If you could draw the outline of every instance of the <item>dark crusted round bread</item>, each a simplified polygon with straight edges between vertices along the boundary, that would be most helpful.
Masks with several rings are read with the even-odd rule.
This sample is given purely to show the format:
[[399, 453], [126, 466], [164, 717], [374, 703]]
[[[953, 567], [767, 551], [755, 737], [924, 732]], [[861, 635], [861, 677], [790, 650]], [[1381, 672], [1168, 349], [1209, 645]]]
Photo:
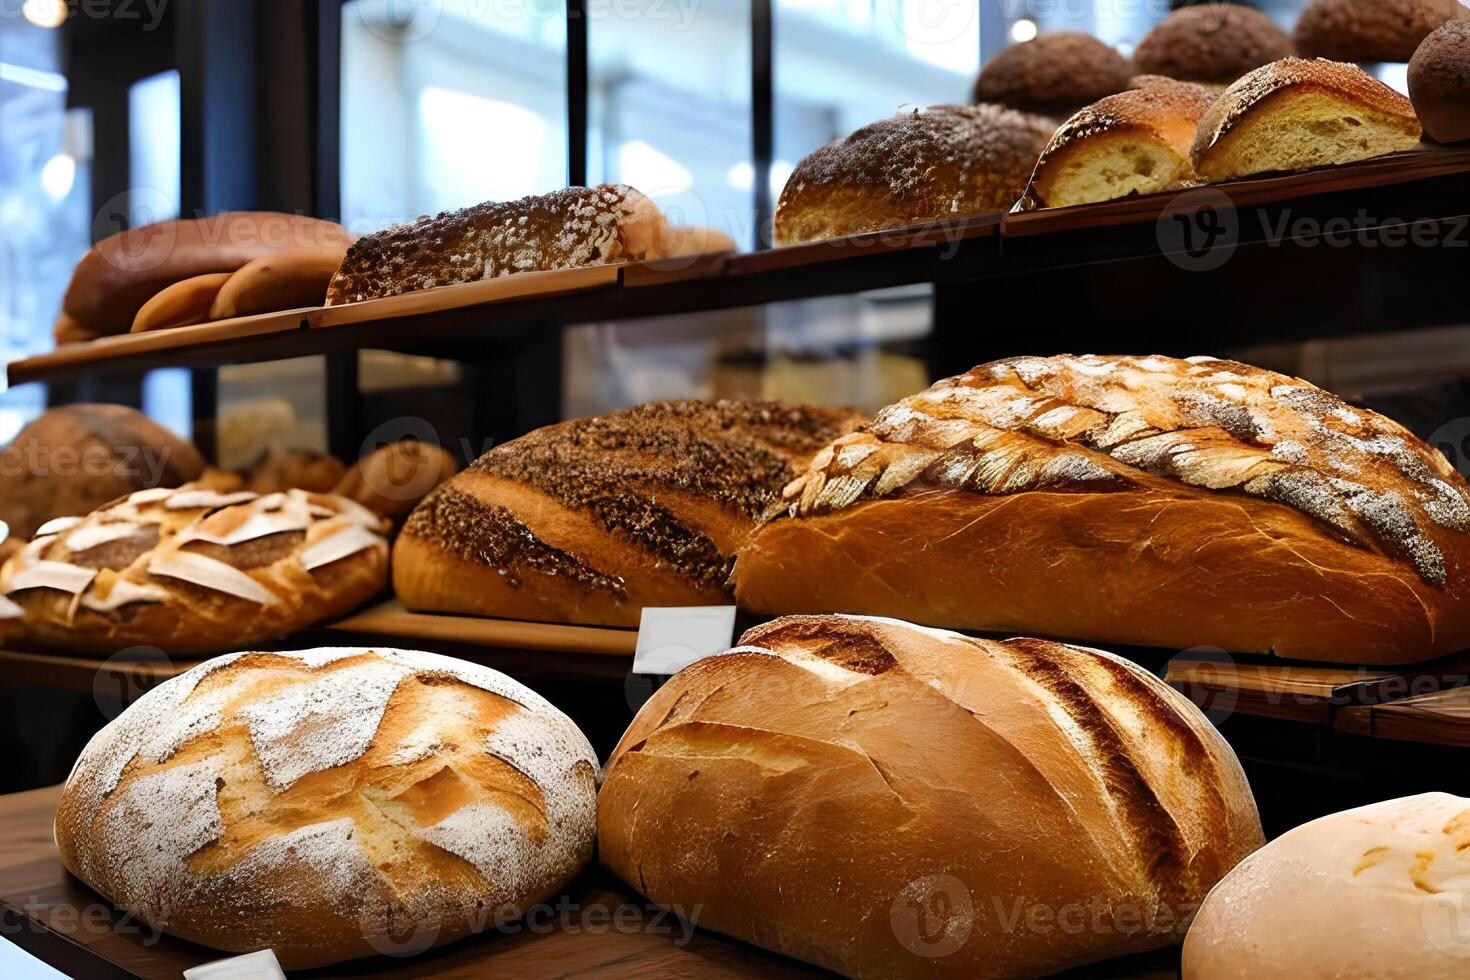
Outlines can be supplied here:
[[1297, 48], [1304, 57], [1322, 57], [1342, 61], [1369, 62], [1408, 62], [1420, 43], [1436, 28], [1450, 20], [1470, 16], [1470, 12], [1455, 0], [1312, 0], [1297, 23], [1295, 37]]
[[997, 103], [1025, 111], [1063, 117], [1107, 95], [1124, 90], [1135, 72], [1127, 59], [1096, 37], [1076, 32], [1055, 32], [1008, 47], [981, 69], [973, 90], [973, 101]]
[[1431, 33], [1419, 47], [1409, 64], [1408, 81], [1410, 96], [1416, 113], [1427, 135], [1437, 142], [1452, 143], [1470, 140], [1470, 21], [1456, 20], [1445, 24]]
[[1294, 48], [1289, 36], [1266, 15], [1255, 9], [1231, 3], [1209, 3], [1179, 9], [1173, 12], [1147, 34], [1134, 53], [1134, 61], [1141, 72], [1208, 84], [1228, 84], [1257, 67], [1293, 54]]

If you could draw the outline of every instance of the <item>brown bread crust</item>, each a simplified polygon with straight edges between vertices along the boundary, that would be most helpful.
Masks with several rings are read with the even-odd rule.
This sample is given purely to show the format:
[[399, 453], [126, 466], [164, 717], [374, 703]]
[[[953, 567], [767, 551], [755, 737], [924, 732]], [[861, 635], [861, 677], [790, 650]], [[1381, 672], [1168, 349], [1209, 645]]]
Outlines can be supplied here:
[[1229, 361], [1109, 356], [1061, 357], [995, 361], [888, 408], [861, 431], [841, 439], [786, 491], [787, 509], [760, 528], [736, 565], [735, 584], [739, 603], [755, 612], [775, 614], [815, 608], [896, 616], [947, 627], [1030, 632], [1078, 639], [1183, 648], [1207, 644], [1235, 651], [1339, 662], [1407, 663], [1462, 649], [1470, 642], [1470, 490], [1442, 456], [1388, 419], [1354, 407], [1298, 379]]
[[1049, 116], [1064, 117], [1104, 96], [1123, 90], [1135, 72], [1128, 60], [1107, 44], [1088, 34], [1066, 31], [1043, 34], [1029, 41], [1011, 45], [981, 68], [973, 89], [972, 101], [996, 103], [1023, 111]]
[[[688, 666], [646, 702], [608, 762], [598, 813], [600, 859], [654, 902], [700, 910], [699, 924], [851, 976], [898, 977], [1035, 976], [1180, 941], [1186, 917], [1214, 883], [1263, 841], [1254, 801], [1232, 750], [1193, 705], [1143, 670], [1105, 653], [1031, 639], [982, 641], [889, 620], [823, 616], [785, 618], [749, 631], [734, 651]], [[1096, 928], [1047, 931], [1025, 927], [1036, 916], [1080, 915]], [[936, 876], [949, 907], [916, 924], [913, 903], [924, 905]]]
[[1302, 55], [1352, 62], [1408, 62], [1421, 42], [1435, 29], [1449, 20], [1470, 15], [1456, 0], [1313, 0], [1302, 13], [1295, 28], [1295, 42]]
[[1263, 12], [1237, 4], [1213, 2], [1176, 9], [1149, 32], [1134, 51], [1133, 60], [1140, 72], [1200, 83], [1227, 85], [1253, 69], [1295, 53], [1291, 39]]
[[1459, 20], [1443, 25], [1428, 36], [1415, 53], [1409, 65], [1408, 84], [1412, 104], [1427, 135], [1439, 143], [1454, 143], [1470, 140], [1470, 21]]

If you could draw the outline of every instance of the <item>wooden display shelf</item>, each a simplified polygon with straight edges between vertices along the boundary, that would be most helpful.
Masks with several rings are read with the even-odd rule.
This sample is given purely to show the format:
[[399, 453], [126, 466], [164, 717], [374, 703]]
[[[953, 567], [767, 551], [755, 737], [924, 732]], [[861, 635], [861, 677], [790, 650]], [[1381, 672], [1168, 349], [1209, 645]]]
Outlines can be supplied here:
[[[486, 977], [592, 977], [627, 980], [653, 976], [709, 979], [826, 977], [830, 973], [703, 929], [694, 929], [653, 907], [602, 870], [592, 867], [575, 880], [562, 897], [549, 903], [533, 928], [478, 935], [411, 957], [370, 959], [304, 973], [312, 977], [407, 977], [452, 980]], [[53, 844], [52, 827], [60, 786], [0, 796], [0, 936], [70, 976], [92, 978], [136, 977], [176, 980], [184, 970], [228, 955], [158, 933], [122, 912], [66, 872]], [[1077, 970], [1062, 976], [1160, 980], [1177, 977], [1178, 949], [1168, 949]]]
[[[164, 366], [221, 365], [370, 349], [452, 357], [480, 357], [514, 347], [548, 328], [569, 324], [706, 311], [914, 284], [978, 282], [1099, 262], [1158, 257], [1162, 247], [1155, 224], [1181, 195], [1164, 194], [1076, 207], [977, 216], [756, 252], [521, 274], [329, 308], [305, 309], [76, 344], [8, 365], [10, 385], [108, 372], [137, 372]], [[1470, 171], [1470, 148], [1425, 150], [1305, 173], [1232, 182], [1201, 189], [1239, 209], [1258, 209], [1260, 220], [1241, 220], [1228, 246], [1264, 241], [1314, 244], [1330, 221], [1357, 221], [1361, 211], [1368, 230], [1422, 221], [1446, 221], [1470, 214], [1470, 188], [1461, 177]], [[1314, 219], [1306, 231], [1289, 222], [1299, 216]]]
[[1429, 743], [1458, 747], [1470, 747], [1470, 687], [1459, 687], [1404, 698], [1381, 704], [1352, 706], [1339, 711], [1334, 727], [1339, 731], [1388, 739]]

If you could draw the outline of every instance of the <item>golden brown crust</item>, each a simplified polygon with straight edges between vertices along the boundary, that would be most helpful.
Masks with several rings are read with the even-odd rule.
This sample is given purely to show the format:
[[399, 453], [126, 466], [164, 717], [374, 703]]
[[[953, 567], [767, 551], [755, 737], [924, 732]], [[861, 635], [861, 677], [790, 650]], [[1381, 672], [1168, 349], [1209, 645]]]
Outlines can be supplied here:
[[215, 320], [304, 307], [324, 305], [328, 285], [346, 254], [346, 245], [288, 249], [254, 260], [232, 274], [220, 290], [209, 310], [209, 318]]
[[1413, 106], [1427, 135], [1439, 143], [1453, 143], [1470, 140], [1470, 21], [1458, 20], [1444, 25], [1431, 33], [1419, 47], [1409, 64], [1408, 85]]
[[504, 203], [490, 202], [392, 227], [360, 239], [349, 249], [327, 290], [326, 305], [336, 305], [529, 271], [544, 271], [658, 257], [672, 238], [658, 208], [640, 192], [625, 185], [604, 184], [589, 188], [573, 187]]
[[180, 280], [211, 273], [233, 272], [253, 260], [280, 249], [348, 244], [352, 237], [339, 225], [313, 218], [274, 212], [225, 212], [209, 218], [173, 220], [124, 231], [99, 241], [78, 263], [63, 301], [63, 311], [76, 325], [98, 335], [128, 332], [140, 308], [162, 289]]
[[858, 423], [852, 412], [766, 402], [681, 402], [652, 404], [548, 427], [496, 448], [427, 497], [409, 517], [395, 547], [394, 590], [413, 609], [635, 626], [643, 606], [706, 604], [728, 601], [727, 581], [733, 558], [756, 521], [779, 498], [780, 490], [821, 446]]
[[1287, 58], [1255, 70], [1232, 84], [1209, 109], [1200, 122], [1193, 148], [1196, 171], [1205, 179], [1220, 180], [1268, 171], [1285, 171], [1347, 162], [1416, 147], [1421, 128], [1408, 99], [1354, 65], [1319, 59]]
[[388, 548], [381, 519], [346, 499], [297, 491], [260, 496], [246, 492], [227, 494], [188, 485], [177, 490], [142, 490], [108, 504], [85, 518], [54, 522], [0, 569], [0, 616], [11, 633], [18, 628], [28, 641], [68, 650], [112, 654], [128, 646], [147, 645], [172, 654], [211, 653], [278, 638], [321, 621], [343, 615], [381, 591], [387, 580]]
[[211, 306], [230, 277], [231, 273], [210, 273], [180, 281], [161, 290], [140, 308], [132, 323], [130, 332], [139, 333], [201, 323], [209, 319]]
[[441, 447], [413, 440], [405, 440], [381, 447], [360, 460], [346, 472], [331, 492], [356, 502], [382, 516], [396, 521], [408, 514], [429, 492], [452, 476], [460, 468], [453, 456]]
[[1123, 90], [1134, 73], [1132, 65], [1113, 48], [1091, 35], [1075, 32], [1055, 32], [1041, 35], [1029, 41], [1011, 45], [982, 67], [973, 90], [973, 101], [996, 103], [1027, 112], [1063, 117], [1107, 95]]
[[385, 953], [416, 952], [510, 920], [560, 890], [591, 857], [595, 830], [596, 756], [572, 722], [536, 694], [493, 670], [433, 654], [383, 649], [325, 649], [283, 653], [240, 653], [213, 659], [151, 691], [91, 739], [61, 794], [55, 829], [61, 859], [72, 873], [143, 921], [183, 938], [233, 952], [272, 948], [286, 968], [299, 969]]
[[1407, 62], [1427, 35], [1448, 20], [1470, 16], [1455, 0], [1313, 0], [1303, 12], [1295, 27], [1295, 42], [1302, 55], [1352, 62]]
[[1175, 10], [1149, 32], [1134, 51], [1133, 60], [1139, 71], [1187, 81], [1227, 85], [1253, 69], [1295, 54], [1291, 39], [1265, 14], [1255, 9], [1232, 3], [1211, 2]]
[[[1034, 976], [1178, 941], [1186, 916], [1215, 882], [1263, 841], [1255, 806], [1234, 753], [1196, 708], [1146, 672], [1107, 654], [1036, 640], [984, 641], [883, 620], [826, 616], [785, 618], [745, 633], [738, 649], [682, 670], [644, 705], [608, 762], [598, 815], [600, 857], [607, 866], [655, 902], [701, 908], [700, 924], [851, 976]], [[1053, 932], [1011, 926], [1036, 915], [1081, 915], [1095, 927]], [[914, 907], [943, 892], [916, 929]]]
[[206, 463], [194, 446], [130, 407], [104, 404], [77, 404], [50, 409], [22, 429], [0, 456], [0, 517], [9, 527], [11, 536], [28, 541], [40, 526], [55, 518], [88, 513], [122, 495], [151, 486], [173, 487], [200, 478]]
[[942, 105], [897, 114], [861, 128], [844, 139], [815, 151], [798, 164], [782, 191], [775, 216], [775, 243], [784, 245], [1006, 210], [1016, 202], [1052, 127], [1046, 120], [993, 105], [962, 106]]
[[1381, 416], [1354, 408], [1300, 380], [1224, 360], [1069, 356], [1011, 359], [978, 368], [887, 409], [861, 431], [837, 441], [786, 493], [791, 512], [760, 527], [736, 566], [736, 593], [743, 607], [776, 614], [814, 608], [892, 615], [949, 627], [1032, 632], [1080, 639], [1179, 647], [1207, 644], [1237, 651], [1341, 662], [1402, 663], [1451, 652], [1470, 644], [1470, 489], [1440, 454]]
[[1198, 124], [1217, 95], [1203, 86], [1155, 76], [1141, 76], [1131, 81], [1132, 89], [1106, 97], [1074, 114], [1057, 130], [1040, 157], [1023, 201], [1027, 207], [1064, 206], [1112, 199], [1134, 193], [1152, 193], [1186, 187], [1195, 180], [1190, 151]]
[[243, 489], [259, 494], [266, 494], [294, 489], [315, 493], [331, 493], [346, 474], [347, 468], [342, 461], [331, 455], [304, 450], [270, 450], [243, 473]]

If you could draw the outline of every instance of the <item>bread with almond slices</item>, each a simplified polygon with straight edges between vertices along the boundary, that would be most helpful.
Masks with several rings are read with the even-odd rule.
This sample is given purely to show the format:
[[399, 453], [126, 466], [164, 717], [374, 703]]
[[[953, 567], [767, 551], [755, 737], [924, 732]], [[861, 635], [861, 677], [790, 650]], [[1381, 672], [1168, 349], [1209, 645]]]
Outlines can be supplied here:
[[275, 639], [324, 620], [343, 615], [380, 591], [386, 584], [388, 553], [383, 519], [343, 497], [294, 490], [262, 496], [246, 491], [226, 493], [187, 485], [176, 490], [143, 489], [100, 508], [85, 518], [60, 518], [40, 528], [35, 538], [0, 569], [0, 632], [49, 647], [108, 654], [130, 646], [144, 645], [179, 654], [215, 653]]
[[1470, 487], [1441, 454], [1395, 423], [1295, 378], [1224, 359], [1070, 355], [1014, 358], [983, 365], [889, 407], [862, 429], [834, 442], [786, 492], [778, 514], [759, 528], [735, 565], [735, 591], [741, 606], [763, 615], [819, 610], [894, 616], [933, 625], [1183, 649], [1196, 645], [1322, 661], [1389, 664], [1424, 660], [1470, 646]]

